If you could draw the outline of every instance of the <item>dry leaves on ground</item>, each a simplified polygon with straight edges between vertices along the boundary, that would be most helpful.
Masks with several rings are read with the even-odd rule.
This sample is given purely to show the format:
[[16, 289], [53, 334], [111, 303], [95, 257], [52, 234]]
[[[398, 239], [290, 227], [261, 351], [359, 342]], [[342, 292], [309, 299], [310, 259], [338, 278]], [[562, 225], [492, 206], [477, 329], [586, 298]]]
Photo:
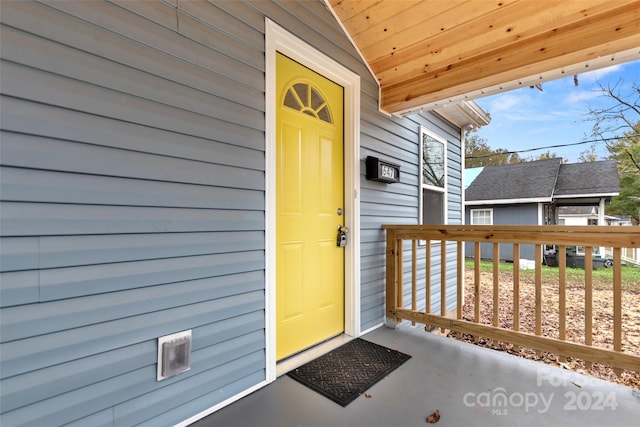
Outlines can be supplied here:
[[[510, 344], [480, 337], [476, 343], [474, 336], [453, 331], [448, 335], [459, 340], [476, 344], [484, 347], [507, 352], [522, 357], [573, 370], [602, 379], [640, 389], [640, 372], [624, 370], [619, 377], [611, 367], [596, 363], [589, 369], [583, 360], [567, 357], [566, 361], [554, 354], [542, 352], [539, 356], [535, 350], [528, 348], [517, 348]], [[612, 313], [613, 301], [611, 290], [601, 289], [593, 289], [593, 322], [592, 346], [613, 349], [613, 317]], [[624, 352], [640, 355], [640, 292], [623, 291], [622, 300], [622, 319], [623, 325], [622, 348]], [[569, 284], [566, 289], [566, 340], [578, 343], [584, 343], [585, 327], [585, 290], [583, 285]], [[541, 333], [545, 336], [559, 338], [559, 309], [558, 284], [542, 283]], [[522, 280], [520, 284], [520, 330], [524, 332], [535, 333], [535, 284], [531, 281]], [[499, 309], [499, 326], [511, 329], [513, 325], [513, 281], [510, 273], [500, 272]], [[493, 282], [491, 273], [481, 273], [481, 292], [480, 323], [492, 325], [493, 313]], [[474, 321], [474, 303], [473, 272], [468, 270], [465, 280], [465, 294], [463, 312], [463, 319]]]
[[426, 418], [426, 422], [431, 424], [436, 423], [440, 420], [440, 412], [441, 411], [437, 410], [432, 414], [430, 415]]

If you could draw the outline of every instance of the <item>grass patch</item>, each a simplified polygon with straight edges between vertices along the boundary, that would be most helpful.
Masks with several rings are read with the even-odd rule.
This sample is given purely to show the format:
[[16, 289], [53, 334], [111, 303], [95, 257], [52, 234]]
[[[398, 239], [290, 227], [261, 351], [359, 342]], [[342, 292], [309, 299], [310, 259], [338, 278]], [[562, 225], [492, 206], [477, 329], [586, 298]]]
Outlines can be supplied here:
[[[640, 292], [640, 268], [629, 266], [623, 266], [621, 270], [622, 281], [622, 289], [633, 292]], [[594, 288], [603, 289], [608, 289], [612, 288], [613, 280], [613, 268], [600, 268], [593, 270], [593, 284]], [[584, 269], [580, 268], [569, 268], [568, 266], [566, 276], [568, 286], [584, 286]], [[542, 280], [545, 282], [558, 282], [559, 267], [551, 267], [544, 265], [542, 267]], [[513, 263], [501, 262], [499, 265], [499, 271], [513, 274]], [[480, 266], [482, 272], [487, 272], [492, 273], [494, 264], [490, 261], [481, 261]], [[521, 280], [534, 280], [534, 270], [521, 270], [520, 273]], [[468, 269], [474, 269], [474, 260], [467, 259], [464, 266]]]

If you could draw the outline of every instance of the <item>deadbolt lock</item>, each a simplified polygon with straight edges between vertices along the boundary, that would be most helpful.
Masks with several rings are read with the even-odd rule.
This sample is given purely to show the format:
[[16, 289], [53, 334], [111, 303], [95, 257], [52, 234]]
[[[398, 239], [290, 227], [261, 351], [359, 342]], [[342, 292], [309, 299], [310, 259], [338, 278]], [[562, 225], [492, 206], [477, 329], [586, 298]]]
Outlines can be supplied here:
[[345, 247], [347, 244], [347, 238], [348, 228], [341, 225], [338, 225], [337, 229], [338, 233], [337, 238], [337, 246], [340, 247]]

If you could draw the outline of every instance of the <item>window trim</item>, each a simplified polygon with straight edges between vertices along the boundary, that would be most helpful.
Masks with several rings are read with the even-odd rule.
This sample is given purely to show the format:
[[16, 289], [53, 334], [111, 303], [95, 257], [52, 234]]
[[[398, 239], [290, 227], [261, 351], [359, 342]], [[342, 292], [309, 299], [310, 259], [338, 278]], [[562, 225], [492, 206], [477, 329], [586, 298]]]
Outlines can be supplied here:
[[[420, 125], [419, 146], [419, 189], [419, 213], [418, 218], [419, 224], [423, 224], [423, 191], [426, 190], [443, 193], [443, 225], [448, 224], [448, 165], [449, 161], [447, 147], [447, 139]], [[423, 169], [424, 165], [424, 143], [424, 134], [439, 142], [443, 145], [444, 157], [444, 187], [439, 187], [427, 184], [424, 181]]]
[[[483, 208], [479, 209], [470, 209], [470, 215], [469, 222], [470, 220], [470, 225], [493, 225], [493, 208]], [[478, 212], [480, 211], [488, 211], [490, 220], [489, 224], [475, 224], [474, 221], [474, 212]]]

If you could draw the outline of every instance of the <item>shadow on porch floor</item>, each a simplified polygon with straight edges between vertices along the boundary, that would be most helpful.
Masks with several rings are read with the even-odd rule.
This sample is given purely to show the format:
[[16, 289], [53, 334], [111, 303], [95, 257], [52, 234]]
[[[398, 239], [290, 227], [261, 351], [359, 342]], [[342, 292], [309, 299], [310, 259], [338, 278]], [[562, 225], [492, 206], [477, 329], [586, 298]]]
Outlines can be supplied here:
[[441, 416], [438, 426], [637, 426], [640, 418], [640, 391], [499, 352], [479, 347], [434, 334], [425, 333], [422, 327], [402, 324], [397, 330], [382, 327], [367, 334], [361, 338], [410, 354], [412, 358], [388, 376], [368, 390], [369, 399], [363, 395], [344, 408], [286, 376], [281, 377], [271, 384], [195, 423], [191, 427], [228, 426], [257, 427], [325, 427], [329, 426], [360, 427], [398, 427], [427, 426], [426, 417], [439, 409]]

